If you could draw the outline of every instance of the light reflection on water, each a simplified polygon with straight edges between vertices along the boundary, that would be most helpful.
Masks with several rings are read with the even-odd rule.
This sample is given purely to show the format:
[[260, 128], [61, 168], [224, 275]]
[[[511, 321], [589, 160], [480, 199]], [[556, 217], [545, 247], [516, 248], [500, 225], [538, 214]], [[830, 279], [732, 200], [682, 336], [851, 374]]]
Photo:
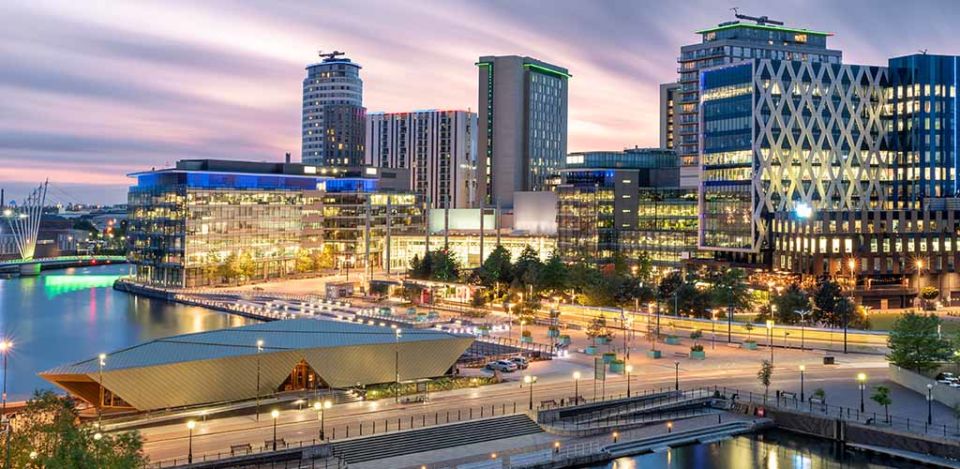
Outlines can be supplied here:
[[144, 341], [166, 336], [242, 325], [252, 322], [247, 319], [201, 308], [168, 303], [115, 291], [111, 287], [117, 277], [128, 274], [131, 266], [113, 265], [48, 271], [39, 276], [0, 280], [0, 333], [12, 338], [15, 345], [8, 362], [8, 387], [11, 401], [28, 397], [37, 388], [55, 388], [37, 376], [37, 372], [92, 357], [99, 353], [125, 348]]
[[643, 468], [684, 469], [688, 468], [705, 469], [750, 468], [779, 469], [874, 468], [912, 468], [916, 465], [851, 451], [840, 451], [833, 442], [777, 430], [771, 430], [755, 435], [746, 435], [719, 442], [674, 448], [667, 451], [617, 459], [594, 467], [594, 469], [626, 469]]

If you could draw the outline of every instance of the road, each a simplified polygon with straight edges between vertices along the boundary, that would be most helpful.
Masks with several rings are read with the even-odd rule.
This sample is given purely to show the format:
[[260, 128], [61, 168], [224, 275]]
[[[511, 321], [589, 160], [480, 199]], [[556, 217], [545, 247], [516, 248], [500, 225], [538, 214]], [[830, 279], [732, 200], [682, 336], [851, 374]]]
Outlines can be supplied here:
[[[514, 374], [511, 382], [488, 386], [433, 394], [428, 402], [420, 404], [396, 404], [390, 400], [351, 403], [339, 405], [327, 411], [325, 431], [328, 436], [344, 437], [349, 425], [352, 437], [357, 435], [362, 424], [366, 435], [373, 431], [375, 421], [377, 433], [382, 432], [385, 424], [395, 431], [398, 417], [405, 430], [414, 416], [414, 427], [434, 423], [435, 417], [443, 424], [448, 417], [454, 422], [458, 409], [464, 420], [472, 408], [474, 418], [479, 417], [481, 407], [485, 408], [485, 416], [489, 416], [492, 405], [497, 415], [503, 410], [511, 414], [515, 403], [519, 412], [529, 405], [529, 387], [521, 387], [520, 375]], [[231, 445], [250, 444], [257, 447], [272, 439], [273, 424], [267, 409], [258, 424], [252, 416], [229, 417], [199, 423], [194, 431], [193, 444], [195, 458], [204, 453], [229, 452]], [[857, 403], [856, 385], [852, 378], [857, 372], [866, 370], [871, 376], [871, 383], [883, 382], [886, 376], [886, 363], [874, 357], [851, 357], [838, 366], [807, 365], [805, 385], [808, 393], [817, 387], [824, 388], [831, 404], [853, 406]], [[593, 398], [592, 370], [577, 363], [557, 360], [553, 362], [536, 362], [527, 373], [542, 375], [534, 387], [534, 406], [542, 400], [569, 400], [578, 386], [582, 397], [589, 399]], [[743, 391], [763, 392], [756, 378], [757, 364], [744, 362], [733, 365], [718, 364], [709, 368], [693, 368], [683, 365], [679, 375], [681, 387], [710, 386], [736, 387]], [[188, 444], [186, 425], [176, 424], [142, 430], [146, 453], [155, 461], [185, 456]], [[319, 430], [318, 415], [311, 409], [299, 410], [295, 409], [281, 411], [277, 423], [277, 436], [289, 443], [317, 438]], [[676, 377], [673, 363], [664, 360], [654, 365], [643, 365], [631, 377], [632, 392], [673, 388]], [[792, 364], [781, 363], [783, 372], [775, 375], [771, 389], [798, 390], [799, 384]], [[626, 378], [611, 374], [606, 381], [606, 396], [626, 394]], [[581, 371], [582, 377], [578, 385], [574, 383], [571, 370]], [[894, 397], [904, 403], [909, 393]], [[948, 413], [943, 420], [938, 415], [938, 421], [950, 422]]]

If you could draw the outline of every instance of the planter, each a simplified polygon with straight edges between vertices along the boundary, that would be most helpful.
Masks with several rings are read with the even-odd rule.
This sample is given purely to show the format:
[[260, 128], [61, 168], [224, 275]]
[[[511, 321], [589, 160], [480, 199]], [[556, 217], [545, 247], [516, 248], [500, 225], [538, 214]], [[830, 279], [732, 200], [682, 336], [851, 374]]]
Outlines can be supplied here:
[[585, 353], [588, 355], [595, 355], [597, 352], [597, 347], [593, 345], [592, 345], [585, 347]]
[[657, 359], [661, 358], [662, 354], [661, 351], [657, 350], [650, 350], [646, 352], [646, 354], [648, 358]]
[[678, 345], [680, 344], [680, 340], [678, 337], [674, 336], [669, 336], [664, 339], [664, 343], [671, 345]]
[[488, 328], [478, 328], [477, 330], [480, 335], [483, 336], [488, 336], [490, 333], [490, 329]]
[[531, 343], [533, 342], [532, 337], [533, 336], [521, 336], [521, 342], [526, 343]]
[[613, 362], [609, 364], [609, 371], [612, 373], [622, 374], [624, 372], [625, 364], [622, 362]]
[[560, 335], [559, 337], [559, 341], [561, 344], [568, 345], [571, 343], [571, 339], [569, 335]]
[[706, 356], [705, 351], [701, 350], [702, 351], [691, 351], [689, 356], [693, 359], [702, 360], [706, 358]]
[[605, 364], [609, 364], [616, 360], [616, 354], [612, 353], [605, 353], [602, 355], [603, 363]]
[[547, 334], [547, 336], [551, 338], [555, 338], [559, 336], [559, 330], [548, 329]]
[[757, 350], [758, 347], [756, 342], [748, 341], [746, 341], [742, 343], [741, 348], [742, 348], [750, 350]]
[[595, 340], [597, 344], [604, 345], [609, 343], [609, 339], [606, 337], [596, 337], [596, 339]]

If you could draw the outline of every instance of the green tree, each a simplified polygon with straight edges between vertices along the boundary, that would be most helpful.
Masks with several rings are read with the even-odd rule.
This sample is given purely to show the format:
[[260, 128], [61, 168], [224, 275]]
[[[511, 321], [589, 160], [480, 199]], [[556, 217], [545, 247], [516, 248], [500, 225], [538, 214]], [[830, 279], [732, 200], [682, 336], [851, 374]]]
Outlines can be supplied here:
[[443, 282], [453, 282], [458, 280], [460, 267], [459, 263], [452, 253], [446, 249], [430, 252], [429, 258], [431, 259], [431, 270], [428, 275], [430, 279]]
[[229, 282], [237, 280], [242, 274], [240, 267], [239, 258], [236, 253], [231, 252], [224, 260], [220, 266], [221, 276]]
[[[488, 256], [477, 271], [481, 285], [494, 289], [501, 285], [510, 285], [513, 279], [513, 267], [509, 251], [501, 245], [496, 247]], [[494, 290], [494, 295], [500, 295], [500, 291]]]
[[[788, 286], [780, 293], [773, 297], [771, 302], [774, 307], [775, 305], [774, 320], [779, 324], [791, 325], [800, 323], [801, 316], [796, 312], [810, 309], [810, 297], [798, 284], [794, 283]], [[764, 320], [768, 318], [761, 318]]]
[[222, 272], [223, 270], [221, 266], [222, 262], [218, 254], [212, 253], [207, 256], [203, 266], [204, 277], [208, 279], [212, 285], [219, 283], [222, 276]]
[[314, 258], [308, 250], [301, 248], [297, 250], [295, 257], [295, 270], [299, 273], [304, 273], [313, 271], [315, 268]]
[[882, 386], [876, 386], [874, 392], [869, 399], [884, 407], [885, 415], [885, 420], [888, 424], [890, 422], [889, 413], [889, 407], [892, 403], [889, 387]]
[[831, 279], [821, 279], [812, 293], [814, 306], [811, 318], [814, 322], [819, 322], [831, 327], [839, 328], [844, 326], [860, 328], [866, 328], [867, 324], [865, 316], [861, 314], [849, 297], [845, 296], [839, 283]]
[[[80, 425], [78, 412], [72, 399], [58, 396], [51, 391], [37, 391], [23, 410], [18, 413], [9, 438], [9, 457], [13, 468], [33, 468], [121, 469], [146, 467], [147, 460], [142, 451], [142, 440], [137, 432], [105, 434], [99, 439], [95, 439], [92, 427]], [[6, 459], [7, 445], [0, 445], [0, 458]], [[36, 452], [36, 459], [31, 459], [31, 452]]]
[[526, 289], [538, 286], [540, 273], [543, 267], [542, 263], [537, 252], [531, 246], [526, 246], [513, 266], [513, 270], [514, 278]]
[[314, 251], [312, 254], [314, 267], [316, 270], [333, 269], [336, 265], [336, 258], [334, 246], [328, 243], [323, 246], [319, 251]]
[[712, 284], [713, 304], [717, 307], [725, 307], [727, 315], [732, 315], [738, 312], [748, 309], [751, 305], [751, 300], [749, 291], [746, 282], [746, 274], [742, 269], [734, 268], [715, 273], [711, 276]]
[[472, 293], [470, 304], [476, 308], [481, 308], [485, 306], [489, 300], [488, 299], [485, 289], [477, 288]]
[[601, 315], [592, 319], [588, 326], [586, 333], [587, 337], [594, 341], [594, 345], [598, 337], [612, 338], [613, 334], [607, 327], [606, 318], [601, 312]]
[[766, 404], [769, 388], [771, 381], [774, 368], [773, 364], [767, 360], [762, 360], [760, 369], [757, 374], [757, 378], [764, 387], [764, 404]]
[[255, 275], [257, 266], [252, 256], [249, 252], [242, 252], [238, 258], [237, 263], [237, 269], [241, 278], [248, 280], [252, 279]]
[[680, 314], [692, 315], [699, 318], [709, 318], [710, 316], [707, 310], [712, 306], [711, 299], [709, 294], [692, 282], [685, 282], [675, 290], [676, 296], [676, 306]]
[[938, 333], [938, 328], [941, 324], [941, 320], [935, 315], [922, 315], [911, 312], [902, 315], [897, 319], [889, 333], [888, 344], [890, 351], [887, 357], [890, 362], [899, 366], [922, 373], [936, 368], [938, 363], [949, 360], [953, 352], [952, 346], [948, 340], [942, 339]]
[[540, 272], [538, 279], [537, 289], [549, 295], [560, 295], [569, 288], [568, 276], [568, 270], [561, 257], [557, 253], [553, 253], [544, 265]]
[[754, 328], [754, 325], [750, 322], [746, 322], [743, 327], [746, 331], [747, 333], [747, 337], [745, 341], [746, 342], [752, 342], [751, 337], [751, 333]]

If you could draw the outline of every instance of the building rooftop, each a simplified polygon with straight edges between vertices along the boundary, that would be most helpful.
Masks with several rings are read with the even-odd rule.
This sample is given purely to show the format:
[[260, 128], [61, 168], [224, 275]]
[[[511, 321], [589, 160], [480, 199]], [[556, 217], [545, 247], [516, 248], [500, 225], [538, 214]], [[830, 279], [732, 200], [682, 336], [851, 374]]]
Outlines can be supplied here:
[[832, 36], [835, 34], [828, 32], [824, 32], [800, 28], [794, 28], [777, 25], [748, 23], [739, 21], [724, 22], [715, 27], [703, 29], [696, 31], [697, 34], [703, 34], [738, 28], [746, 28], [771, 31], [805, 34], [823, 36]]
[[[257, 354], [257, 340], [263, 340], [263, 353], [268, 353], [295, 350], [395, 343], [395, 333], [392, 328], [329, 320], [320, 320], [307, 318], [268, 322], [252, 325], [198, 333], [179, 335], [150, 341], [107, 354], [105, 370], [116, 370]], [[400, 339], [401, 343], [463, 338], [456, 335], [432, 329], [403, 329]], [[85, 374], [99, 372], [98, 356], [86, 360], [45, 371], [41, 375]]]

